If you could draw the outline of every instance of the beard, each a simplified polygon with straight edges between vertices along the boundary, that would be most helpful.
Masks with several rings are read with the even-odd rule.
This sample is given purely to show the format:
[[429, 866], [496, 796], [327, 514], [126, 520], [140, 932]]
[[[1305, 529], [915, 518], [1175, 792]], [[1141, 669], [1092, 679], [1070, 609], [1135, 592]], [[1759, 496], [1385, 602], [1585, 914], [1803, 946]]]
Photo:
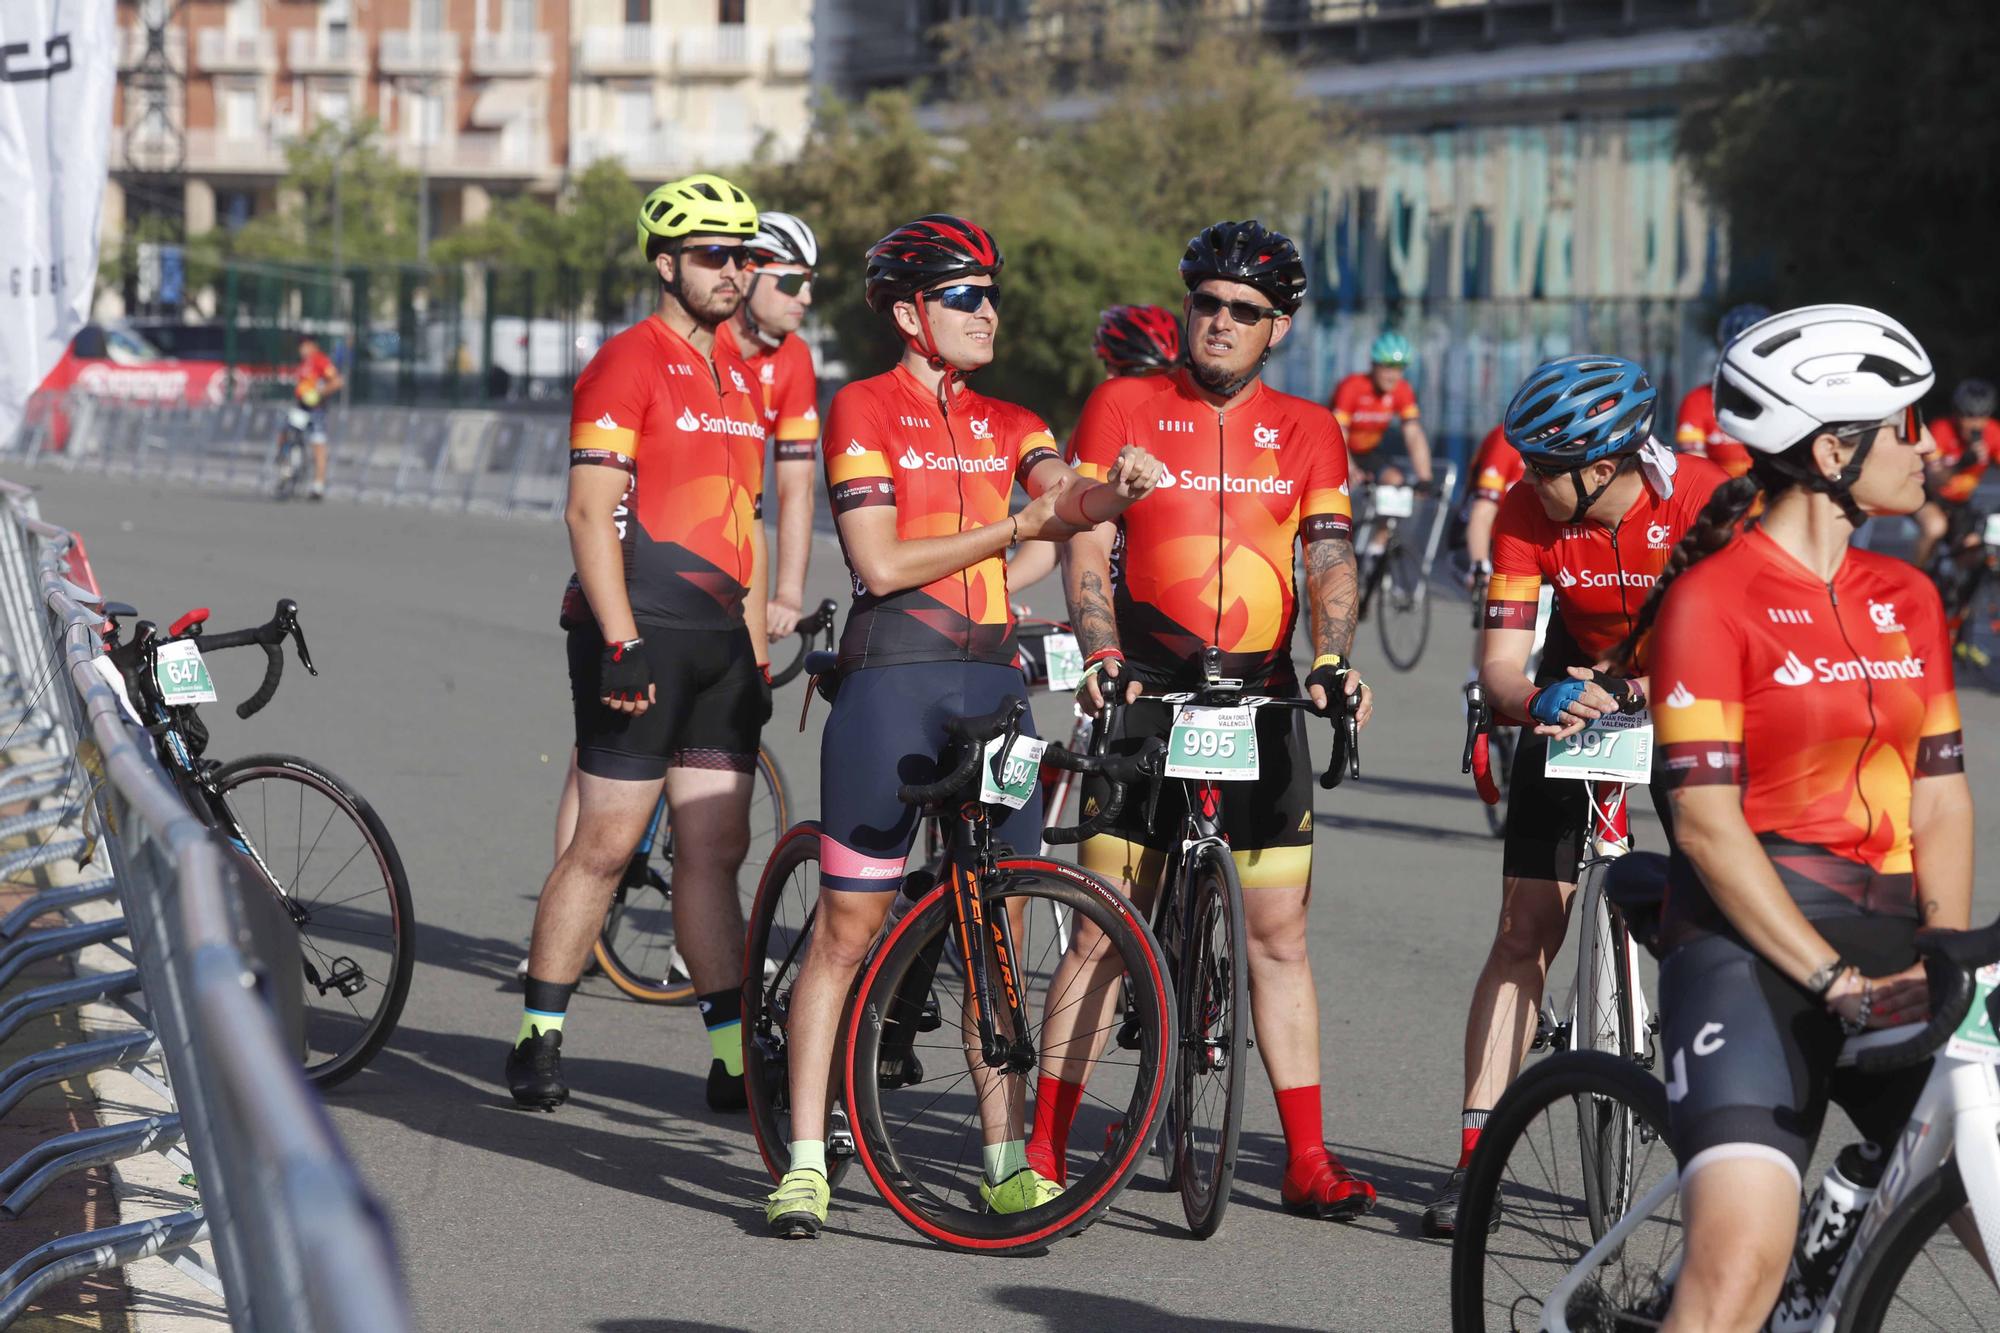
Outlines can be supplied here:
[[734, 287], [725, 289], [719, 286], [699, 299], [683, 287], [678, 300], [697, 323], [711, 330], [719, 327], [733, 316], [743, 303], [744, 294], [741, 288]]

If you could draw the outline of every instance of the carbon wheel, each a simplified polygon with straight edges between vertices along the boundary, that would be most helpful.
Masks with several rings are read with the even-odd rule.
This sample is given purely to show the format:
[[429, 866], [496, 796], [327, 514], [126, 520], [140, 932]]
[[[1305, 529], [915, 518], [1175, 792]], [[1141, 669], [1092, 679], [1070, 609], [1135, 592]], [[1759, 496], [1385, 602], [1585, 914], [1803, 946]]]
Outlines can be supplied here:
[[1175, 1178], [1188, 1226], [1197, 1238], [1214, 1235], [1225, 1213], [1236, 1166], [1241, 1127], [1244, 1073], [1250, 1020], [1246, 933], [1241, 889], [1232, 858], [1212, 842], [1200, 848], [1188, 882], [1190, 890], [1175, 979], [1180, 1005], [1181, 1040], [1173, 1112], [1176, 1129]]

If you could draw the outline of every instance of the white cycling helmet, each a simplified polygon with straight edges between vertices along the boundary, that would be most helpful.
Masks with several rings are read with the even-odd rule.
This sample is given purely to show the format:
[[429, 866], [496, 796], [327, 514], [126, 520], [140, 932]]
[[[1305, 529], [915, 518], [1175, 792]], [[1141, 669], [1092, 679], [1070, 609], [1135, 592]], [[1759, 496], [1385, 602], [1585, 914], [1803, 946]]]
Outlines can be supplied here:
[[773, 262], [799, 265], [810, 269], [817, 266], [818, 246], [814, 233], [801, 219], [788, 213], [768, 211], [759, 213], [757, 233], [747, 242], [747, 248]]
[[1718, 361], [1713, 389], [1717, 423], [1723, 431], [1758, 453], [1780, 454], [1812, 436], [1823, 426], [1880, 422], [1920, 401], [1935, 384], [1935, 371], [1928, 354], [1901, 323], [1877, 311], [1856, 305], [1826, 304], [1788, 310], [1756, 322], [1729, 342]]

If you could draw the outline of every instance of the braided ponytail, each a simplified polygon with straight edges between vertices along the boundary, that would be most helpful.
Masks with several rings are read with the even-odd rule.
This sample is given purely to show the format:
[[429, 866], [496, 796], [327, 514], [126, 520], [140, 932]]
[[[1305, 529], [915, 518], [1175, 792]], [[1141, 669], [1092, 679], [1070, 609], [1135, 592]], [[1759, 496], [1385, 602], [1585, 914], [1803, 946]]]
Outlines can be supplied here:
[[1613, 651], [1611, 661], [1620, 668], [1638, 675], [1637, 663], [1645, 641], [1655, 623], [1668, 588], [1681, 573], [1727, 545], [1735, 537], [1742, 522], [1760, 500], [1770, 498], [1786, 487], [1781, 480], [1773, 489], [1759, 467], [1749, 473], [1729, 480], [1717, 488], [1698, 516], [1696, 522], [1674, 548], [1663, 571], [1643, 605], [1630, 633]]

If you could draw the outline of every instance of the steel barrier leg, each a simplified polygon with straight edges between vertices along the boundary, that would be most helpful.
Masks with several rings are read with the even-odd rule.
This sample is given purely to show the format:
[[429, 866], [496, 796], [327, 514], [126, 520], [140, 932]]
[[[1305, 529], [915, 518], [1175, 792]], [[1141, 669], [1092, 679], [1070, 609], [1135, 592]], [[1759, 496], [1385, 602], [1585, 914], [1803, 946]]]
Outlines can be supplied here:
[[74, 1278], [129, 1264], [141, 1258], [187, 1248], [207, 1237], [208, 1228], [204, 1212], [198, 1208], [175, 1214], [64, 1237], [40, 1246], [0, 1273], [0, 1291], [6, 1294], [0, 1302], [0, 1329], [13, 1324], [46, 1290]]
[[115, 896], [119, 890], [116, 881], [109, 877], [80, 884], [42, 891], [21, 903], [0, 920], [0, 940], [13, 940], [37, 918], [47, 913], [62, 911], [79, 904]]
[[0, 1118], [9, 1113], [32, 1091], [48, 1084], [104, 1069], [138, 1064], [160, 1052], [160, 1042], [152, 1031], [138, 1031], [65, 1046], [24, 1058], [0, 1073]]
[[69, 1006], [128, 994], [139, 989], [140, 979], [136, 968], [85, 976], [43, 986], [8, 997], [0, 1006], [0, 1041], [5, 1041], [32, 1019]]
[[144, 1121], [113, 1127], [118, 1132], [87, 1145], [73, 1147], [43, 1164], [26, 1180], [0, 1201], [0, 1215], [17, 1220], [50, 1185], [63, 1176], [75, 1171], [126, 1159], [167, 1147], [182, 1140], [184, 1132], [178, 1115], [169, 1117], [151, 1117]]
[[0, 858], [0, 881], [9, 878], [20, 872], [71, 858], [86, 848], [90, 839], [79, 837], [23, 850]]
[[126, 933], [126, 921], [122, 917], [30, 932], [0, 948], [0, 988], [4, 988], [25, 968], [35, 962], [114, 939]]
[[146, 1117], [115, 1125], [93, 1127], [62, 1134], [36, 1144], [0, 1170], [0, 1192], [10, 1193], [48, 1163], [75, 1151], [122, 1139], [147, 1127], [156, 1131], [172, 1130], [176, 1138], [160, 1138], [161, 1144], [176, 1141], [182, 1129], [178, 1112]]

